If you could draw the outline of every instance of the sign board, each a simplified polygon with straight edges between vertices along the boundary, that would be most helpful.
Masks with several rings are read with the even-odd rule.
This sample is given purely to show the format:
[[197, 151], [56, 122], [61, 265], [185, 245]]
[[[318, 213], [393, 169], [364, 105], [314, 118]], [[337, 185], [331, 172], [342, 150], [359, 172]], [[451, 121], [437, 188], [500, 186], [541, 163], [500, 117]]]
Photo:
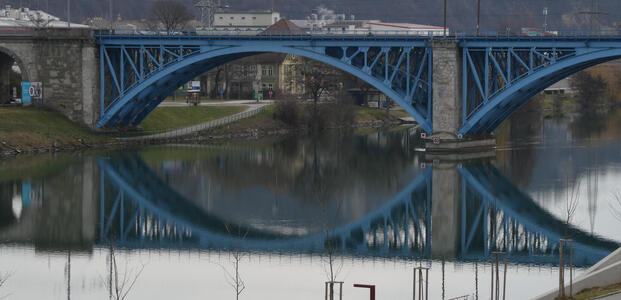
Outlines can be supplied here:
[[32, 103], [32, 99], [29, 92], [31, 86], [31, 82], [22, 82], [22, 103], [25, 105], [29, 105]]
[[43, 98], [43, 84], [40, 82], [31, 82], [31, 85], [29, 89], [29, 93], [32, 99], [37, 100], [42, 100]]
[[187, 92], [200, 92], [201, 88], [201, 84], [200, 81], [192, 81], [188, 83], [188, 87]]
[[33, 100], [37, 100], [41, 101], [43, 98], [43, 84], [40, 82], [28, 82], [24, 81], [23, 83], [22, 81], [22, 103], [26, 105], [27, 105], [31, 104]]

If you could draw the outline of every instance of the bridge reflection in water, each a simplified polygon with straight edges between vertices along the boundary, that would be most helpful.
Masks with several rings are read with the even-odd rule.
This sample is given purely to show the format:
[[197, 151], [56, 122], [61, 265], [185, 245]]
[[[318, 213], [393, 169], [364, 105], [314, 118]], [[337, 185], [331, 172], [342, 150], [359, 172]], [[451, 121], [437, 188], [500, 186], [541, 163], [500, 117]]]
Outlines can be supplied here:
[[227, 249], [239, 247], [245, 251], [310, 253], [324, 253], [329, 244], [340, 254], [353, 256], [398, 257], [405, 259], [452, 259], [464, 261], [487, 261], [492, 250], [509, 252], [509, 260], [514, 263], [556, 264], [558, 260], [558, 243], [561, 238], [568, 236], [575, 240], [575, 265], [580, 266], [592, 265], [619, 247], [618, 243], [593, 236], [565, 223], [541, 208], [528, 196], [515, 187], [491, 163], [482, 163], [426, 169], [389, 201], [379, 208], [352, 222], [314, 233], [263, 230], [231, 222], [204, 210], [177, 192], [166, 183], [136, 155], [123, 155], [98, 159], [101, 171], [100, 186], [100, 208], [99, 243], [105, 245], [112, 243], [119, 247], [134, 249], [157, 248], [196, 249]]

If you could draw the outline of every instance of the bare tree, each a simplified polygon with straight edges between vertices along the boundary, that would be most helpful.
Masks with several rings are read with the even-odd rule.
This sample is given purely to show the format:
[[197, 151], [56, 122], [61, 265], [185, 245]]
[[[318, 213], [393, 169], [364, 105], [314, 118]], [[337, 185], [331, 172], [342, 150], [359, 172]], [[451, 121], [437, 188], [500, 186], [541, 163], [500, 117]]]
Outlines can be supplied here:
[[50, 17], [45, 18], [40, 12], [36, 12], [36, 14], [32, 14], [28, 16], [30, 20], [34, 25], [34, 27], [39, 29], [49, 27], [50, 23], [55, 19]]
[[[573, 219], [579, 203], [580, 183], [581, 182], [577, 181], [566, 194], [565, 205], [565, 211], [566, 215], [565, 224], [565, 237], [569, 238], [568, 234], [569, 225]], [[569, 190], [569, 180], [567, 180], [567, 187]]]
[[621, 223], [621, 191], [617, 190], [614, 194], [613, 192], [613, 197], [615, 201], [613, 203], [609, 204], [614, 217], [617, 218]]
[[334, 69], [324, 64], [312, 61], [308, 61], [303, 72], [302, 72], [305, 78], [305, 84], [308, 95], [313, 101], [312, 118], [313, 124], [316, 124], [318, 119], [318, 103], [321, 98], [328, 95], [337, 89], [338, 85], [338, 78], [335, 74]]
[[[233, 266], [231, 272], [225, 267], [221, 265], [220, 266], [223, 270], [225, 274], [225, 278], [227, 282], [235, 291], [235, 296], [237, 300], [239, 300], [240, 296], [246, 288], [245, 280], [243, 278], [240, 273], [240, 261], [247, 255], [241, 249], [240, 245], [234, 242], [232, 242], [230, 251], [231, 261]], [[229, 236], [243, 240], [245, 239], [248, 233], [248, 230], [244, 230], [243, 231], [241, 227], [237, 227], [237, 230], [232, 229], [230, 225], [226, 223], [225, 227]]]
[[151, 9], [151, 18], [158, 21], [161, 23], [168, 34], [174, 33], [183, 30], [189, 21], [193, 19], [194, 17], [183, 3], [172, 0], [158, 0], [153, 5]]
[[[2, 288], [6, 283], [11, 276], [13, 274], [9, 273], [4, 273], [6, 274], [0, 274], [0, 291]], [[0, 294], [0, 299], [4, 299], [11, 295], [9, 294], [4, 295]]]
[[104, 280], [104, 284], [109, 291], [109, 298], [115, 300], [125, 300], [133, 288], [146, 266], [143, 264], [139, 267], [135, 269], [129, 269], [127, 259], [125, 262], [125, 267], [120, 272], [117, 262], [114, 246], [111, 244], [109, 247], [109, 276], [108, 281]]

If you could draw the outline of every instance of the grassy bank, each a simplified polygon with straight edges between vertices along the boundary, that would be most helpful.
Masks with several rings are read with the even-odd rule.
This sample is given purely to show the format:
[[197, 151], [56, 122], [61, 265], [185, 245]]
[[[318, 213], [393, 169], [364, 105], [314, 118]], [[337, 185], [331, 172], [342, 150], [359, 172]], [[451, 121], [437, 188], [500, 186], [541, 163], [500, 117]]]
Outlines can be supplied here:
[[[265, 111], [253, 117], [236, 122], [217, 129], [210, 132], [210, 135], [244, 134], [252, 132], [273, 132], [281, 130], [291, 130], [296, 128], [290, 126], [281, 121], [274, 118], [274, 114], [276, 107], [275, 105], [270, 105], [266, 107]], [[409, 116], [404, 110], [390, 110], [390, 116], [387, 115], [385, 109], [379, 109], [355, 106], [355, 110], [354, 125], [362, 123], [367, 123], [376, 121], [387, 122], [398, 122], [398, 118]]]
[[238, 113], [242, 112], [248, 108], [245, 106], [185, 106], [181, 107], [158, 107], [146, 118], [140, 126], [145, 133], [161, 132], [171, 130], [178, 129], [195, 125], [226, 117]]
[[621, 283], [617, 283], [619, 284], [610, 285], [610, 286], [594, 288], [585, 290], [575, 295], [573, 299], [578, 300], [582, 300], [593, 299], [593, 298], [605, 295], [619, 291], [621, 291]]
[[[80, 126], [72, 122], [59, 113], [31, 108], [13, 107], [11, 108], [0, 108], [0, 153], [14, 150], [29, 151], [41, 149], [64, 148], [85, 148], [89, 146], [111, 143], [119, 143], [115, 138], [120, 136], [114, 133], [99, 133]], [[225, 117], [246, 110], [245, 106], [231, 106], [187, 107], [161, 107], [156, 109], [141, 125], [144, 134], [167, 131], [194, 125]], [[275, 105], [266, 106], [265, 111], [253, 117], [236, 122], [211, 131], [209, 135], [229, 135], [244, 134], [254, 132], [273, 132], [293, 129], [282, 121], [274, 119]], [[386, 122], [397, 121], [399, 117], [408, 116], [404, 111], [392, 110], [389, 118], [384, 110], [360, 107], [355, 107], [355, 123], [365, 123], [377, 121]]]
[[[108, 138], [101, 134], [96, 133], [86, 128], [81, 127], [72, 122], [62, 115], [56, 112], [39, 110], [34, 108], [27, 108], [17, 107], [15, 108], [0, 108], [0, 143], [4, 142], [18, 149], [23, 150], [58, 147], [84, 147], [83, 143], [79, 141], [79, 139], [88, 144], [95, 144], [105, 142]], [[13, 150], [8, 147], [0, 144], [1, 151], [6, 151]]]
[[357, 106], [355, 112], [355, 122], [359, 123], [366, 122], [380, 121], [389, 122], [397, 121], [400, 118], [405, 117], [409, 117], [409, 114], [403, 110], [391, 110], [389, 117], [387, 114], [385, 109], [381, 109], [366, 107], [361, 107]]

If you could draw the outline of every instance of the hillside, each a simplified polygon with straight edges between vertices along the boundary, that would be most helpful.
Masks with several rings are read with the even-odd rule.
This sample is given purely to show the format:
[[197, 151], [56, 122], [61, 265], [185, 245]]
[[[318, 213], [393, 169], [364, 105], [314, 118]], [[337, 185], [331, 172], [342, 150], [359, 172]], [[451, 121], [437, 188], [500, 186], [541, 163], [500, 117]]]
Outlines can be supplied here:
[[[303, 18], [311, 13], [312, 9], [322, 5], [339, 13], [344, 13], [349, 16], [354, 15], [359, 19], [379, 19], [387, 21], [419, 23], [441, 25], [443, 17], [443, 1], [436, 0], [305, 0], [222, 0], [224, 4], [228, 4], [233, 10], [270, 9], [273, 3], [274, 8], [288, 18]], [[548, 23], [552, 30], [588, 29], [591, 25], [590, 15], [584, 13], [591, 10], [592, 0], [481, 0], [482, 11], [481, 16], [483, 30], [502, 30], [508, 26], [514, 29], [522, 27], [541, 27], [544, 22], [542, 14], [543, 7], [549, 7], [550, 13]], [[148, 17], [148, 9], [155, 0], [104, 0], [100, 1], [84, 0], [72, 0], [72, 20], [82, 20], [88, 17], [108, 15], [108, 2], [112, 1], [114, 16], [120, 15], [125, 19], [142, 19]], [[463, 30], [473, 30], [476, 20], [476, 0], [449, 0], [449, 24], [452, 29]], [[610, 25], [616, 21], [621, 21], [621, 0], [599, 0], [599, 9], [595, 9], [606, 13], [594, 16], [604, 25]], [[65, 18], [67, 0], [37, 0], [23, 1], [13, 0], [13, 5], [23, 3], [32, 7], [51, 11], [55, 15]], [[199, 0], [179, 0], [191, 7]]]

